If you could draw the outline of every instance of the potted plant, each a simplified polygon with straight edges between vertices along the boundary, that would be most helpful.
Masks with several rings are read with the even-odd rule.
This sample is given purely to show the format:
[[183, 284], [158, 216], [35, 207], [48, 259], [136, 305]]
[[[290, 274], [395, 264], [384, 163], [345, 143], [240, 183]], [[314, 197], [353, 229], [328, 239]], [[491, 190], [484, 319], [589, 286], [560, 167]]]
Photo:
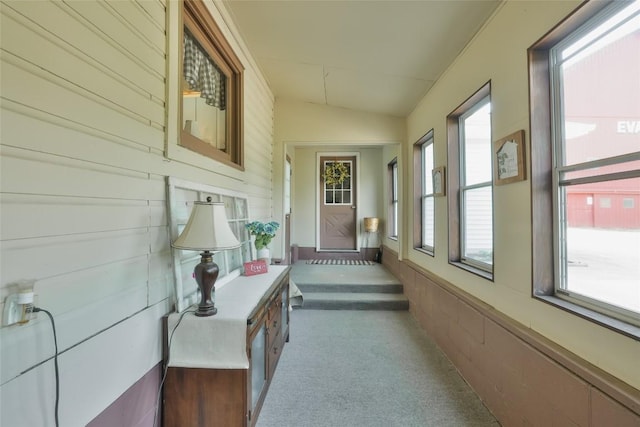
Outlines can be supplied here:
[[279, 223], [273, 221], [265, 223], [258, 221], [254, 221], [245, 225], [245, 226], [251, 235], [255, 236], [254, 244], [257, 251], [257, 258], [266, 260], [268, 265], [270, 262], [270, 252], [268, 246], [270, 243], [279, 227]]

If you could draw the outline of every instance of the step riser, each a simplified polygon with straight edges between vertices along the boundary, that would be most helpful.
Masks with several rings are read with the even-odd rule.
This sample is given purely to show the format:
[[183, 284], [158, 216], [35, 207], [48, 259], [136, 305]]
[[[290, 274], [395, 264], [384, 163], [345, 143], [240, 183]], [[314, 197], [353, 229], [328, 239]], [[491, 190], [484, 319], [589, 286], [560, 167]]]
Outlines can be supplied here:
[[336, 293], [373, 293], [396, 294], [403, 294], [403, 285], [367, 285], [333, 284], [296, 284], [302, 292], [327, 293], [327, 292]]
[[373, 310], [396, 311], [405, 311], [409, 309], [409, 305], [408, 301], [377, 302], [355, 301], [317, 301], [305, 299], [302, 307], [294, 307], [298, 309], [337, 310]]

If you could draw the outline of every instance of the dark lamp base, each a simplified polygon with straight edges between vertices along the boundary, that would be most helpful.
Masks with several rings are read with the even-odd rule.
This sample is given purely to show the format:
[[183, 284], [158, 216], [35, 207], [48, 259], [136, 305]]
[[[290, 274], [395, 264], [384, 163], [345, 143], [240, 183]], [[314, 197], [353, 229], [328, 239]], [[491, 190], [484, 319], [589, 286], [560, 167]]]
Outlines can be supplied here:
[[213, 254], [208, 251], [201, 253], [201, 262], [194, 268], [194, 276], [200, 290], [201, 296], [201, 300], [195, 313], [196, 316], [202, 317], [206, 317], [214, 315], [217, 313], [217, 309], [214, 304], [214, 300], [212, 296], [215, 292], [215, 282], [217, 279], [219, 273], [219, 269], [216, 263], [214, 263], [212, 258]]
[[194, 314], [199, 317], [206, 317], [214, 315], [218, 312], [216, 307], [212, 307], [208, 308], [201, 305], [199, 305], [197, 310]]

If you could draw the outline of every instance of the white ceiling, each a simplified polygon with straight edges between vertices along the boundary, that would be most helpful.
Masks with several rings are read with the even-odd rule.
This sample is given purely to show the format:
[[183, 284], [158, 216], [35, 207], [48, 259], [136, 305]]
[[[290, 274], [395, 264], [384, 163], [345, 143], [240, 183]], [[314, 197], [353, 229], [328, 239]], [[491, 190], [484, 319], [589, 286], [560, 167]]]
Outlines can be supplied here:
[[499, 4], [501, 0], [417, 0], [413, 1], [383, 0], [372, 1], [360, 0], [291, 0], [283, 1], [261, 0], [226, 0], [225, 3], [250, 50], [257, 61], [276, 97], [403, 117], [408, 115], [437, 79], [461, 51]]

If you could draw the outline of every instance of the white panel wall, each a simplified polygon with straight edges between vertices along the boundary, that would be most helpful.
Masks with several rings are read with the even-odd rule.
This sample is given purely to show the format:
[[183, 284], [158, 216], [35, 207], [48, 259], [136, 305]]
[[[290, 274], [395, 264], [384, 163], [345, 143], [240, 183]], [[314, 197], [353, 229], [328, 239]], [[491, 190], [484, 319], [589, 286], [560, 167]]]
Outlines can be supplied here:
[[[166, 13], [177, 2], [151, 1], [44, 2], [10, 1], [0, 3], [1, 50], [0, 243], [0, 307], [19, 279], [35, 280], [36, 305], [52, 312], [56, 321], [61, 371], [60, 423], [66, 426], [84, 426], [161, 360], [161, 317], [171, 309], [174, 285], [166, 209], [166, 175], [248, 193], [252, 218], [271, 217], [271, 180], [273, 128], [273, 96], [235, 30], [225, 11], [210, 3], [211, 12], [245, 66], [245, 171], [236, 171], [186, 150], [177, 159], [165, 157], [165, 143], [176, 149], [176, 136], [167, 132], [167, 72], [177, 72], [177, 63], [167, 67]], [[53, 371], [53, 340], [48, 318], [42, 313], [26, 325], [0, 328], [0, 426], [53, 425], [54, 388]]]

